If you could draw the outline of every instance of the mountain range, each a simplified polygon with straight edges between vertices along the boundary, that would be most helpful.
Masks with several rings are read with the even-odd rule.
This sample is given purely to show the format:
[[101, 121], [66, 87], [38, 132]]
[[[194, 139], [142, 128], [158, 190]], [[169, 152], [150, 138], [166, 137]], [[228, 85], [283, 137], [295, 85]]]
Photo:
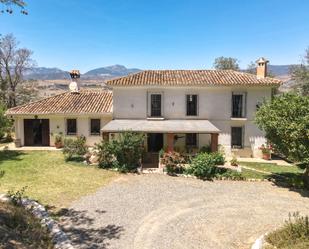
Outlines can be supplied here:
[[[88, 80], [105, 80], [117, 77], [125, 76], [129, 74], [134, 73], [141, 71], [141, 69], [133, 68], [127, 68], [122, 65], [111, 65], [113, 66], [102, 67], [91, 70], [81, 75], [81, 79]], [[28, 69], [24, 75], [25, 79], [40, 80], [57, 80], [70, 79], [69, 72], [56, 68], [36, 67]], [[269, 65], [268, 67], [269, 71], [277, 77], [283, 80], [288, 80], [290, 75], [289, 68], [293, 65]]]
[[[111, 65], [113, 66], [102, 67], [91, 70], [83, 74], [81, 74], [81, 78], [87, 80], [91, 79], [96, 80], [103, 80], [118, 77], [125, 76], [129, 74], [141, 71], [140, 69], [132, 68], [127, 68], [122, 65]], [[55, 80], [70, 79], [70, 76], [68, 72], [57, 68], [36, 67], [27, 69], [23, 77], [28, 80]]]

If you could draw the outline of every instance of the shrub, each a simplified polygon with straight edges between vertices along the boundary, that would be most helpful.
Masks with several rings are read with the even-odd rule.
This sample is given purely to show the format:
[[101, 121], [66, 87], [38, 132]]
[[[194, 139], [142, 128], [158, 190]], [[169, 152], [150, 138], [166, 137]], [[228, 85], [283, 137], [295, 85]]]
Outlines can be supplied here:
[[96, 154], [98, 157], [99, 167], [102, 168], [108, 169], [109, 168], [118, 168], [119, 166], [117, 159], [115, 154], [117, 154], [115, 146], [115, 143], [113, 142], [102, 141], [101, 143], [96, 145]]
[[218, 169], [215, 165], [223, 165], [225, 161], [224, 157], [221, 153], [217, 152], [213, 152], [215, 153], [200, 153], [195, 157], [192, 159], [189, 168], [186, 169], [186, 173], [194, 175], [199, 178], [204, 179], [209, 179], [213, 178], [218, 171]]
[[183, 173], [184, 169], [183, 165], [185, 162], [185, 160], [183, 156], [179, 153], [174, 151], [175, 152], [172, 152], [164, 153], [162, 157], [161, 162], [164, 164], [168, 174], [172, 174], [179, 173], [177, 174]]
[[206, 146], [202, 146], [199, 151], [201, 153], [211, 153], [211, 146], [209, 145], [204, 145]]
[[240, 173], [234, 170], [223, 168], [217, 168], [216, 178], [221, 179], [223, 178], [232, 180], [237, 181], [245, 180], [246, 178]]
[[74, 159], [82, 160], [82, 156], [86, 154], [87, 153], [86, 138], [83, 136], [79, 136], [75, 139], [69, 138], [65, 138], [64, 140], [63, 153], [65, 156], [66, 160], [76, 160]]
[[289, 219], [288, 220], [283, 227], [271, 233], [266, 236], [266, 240], [272, 247], [267, 248], [285, 248], [304, 249], [309, 248], [309, 220], [308, 216], [304, 217], [299, 215], [299, 213], [294, 213], [293, 215], [289, 215]]
[[222, 153], [218, 152], [212, 152], [214, 153], [210, 153], [211, 158], [212, 157], [215, 164], [216, 165], [224, 165], [225, 161], [225, 159]]
[[139, 167], [142, 154], [144, 150], [144, 143], [145, 135], [141, 133], [131, 132], [125, 132], [120, 134], [119, 138], [111, 141], [103, 141], [95, 147], [98, 150], [99, 164], [100, 167], [109, 168], [117, 168], [119, 171], [124, 172], [135, 171]]
[[192, 159], [190, 166], [186, 169], [186, 173], [191, 174], [199, 178], [204, 179], [209, 179], [213, 178], [216, 173], [217, 168], [215, 162], [212, 157], [211, 154], [205, 153], [199, 153], [197, 156]]
[[16, 206], [21, 205], [21, 202], [23, 198], [26, 198], [25, 193], [25, 192], [27, 188], [27, 186], [24, 187], [19, 190], [15, 191], [15, 192], [11, 190], [9, 191], [8, 191], [7, 195], [10, 197], [12, 204]]

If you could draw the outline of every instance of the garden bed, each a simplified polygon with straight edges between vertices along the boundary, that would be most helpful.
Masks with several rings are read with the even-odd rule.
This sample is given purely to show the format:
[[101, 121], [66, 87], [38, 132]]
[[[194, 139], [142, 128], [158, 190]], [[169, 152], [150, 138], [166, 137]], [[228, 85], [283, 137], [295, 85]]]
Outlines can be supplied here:
[[39, 220], [35, 218], [32, 214], [23, 208], [24, 207], [15, 206], [8, 202], [0, 202], [0, 248], [7, 249], [13, 249], [11, 248], [20, 249], [28, 248], [43, 249], [50, 249], [54, 248], [48, 232], [46, 228], [42, 227]]

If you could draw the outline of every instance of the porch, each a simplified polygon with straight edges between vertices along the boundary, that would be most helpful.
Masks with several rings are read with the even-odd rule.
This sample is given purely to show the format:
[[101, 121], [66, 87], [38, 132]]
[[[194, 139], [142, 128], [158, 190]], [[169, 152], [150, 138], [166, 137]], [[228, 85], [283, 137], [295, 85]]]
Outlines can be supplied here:
[[103, 139], [108, 140], [111, 136], [114, 137], [116, 133], [127, 131], [142, 132], [147, 135], [147, 139], [145, 142], [145, 153], [142, 162], [144, 167], [158, 167], [159, 161], [159, 151], [162, 149], [169, 152], [177, 151], [188, 154], [197, 153], [202, 146], [209, 146], [211, 151], [213, 152], [218, 150], [218, 138], [220, 130], [213, 125], [210, 121], [206, 120], [164, 120], [160, 119], [156, 120], [118, 120], [112, 120], [102, 128]]

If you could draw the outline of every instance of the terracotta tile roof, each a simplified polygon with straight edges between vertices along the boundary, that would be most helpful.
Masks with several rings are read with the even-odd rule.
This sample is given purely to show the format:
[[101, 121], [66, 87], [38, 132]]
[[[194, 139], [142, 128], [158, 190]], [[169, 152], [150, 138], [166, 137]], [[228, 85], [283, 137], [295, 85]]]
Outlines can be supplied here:
[[249, 86], [272, 85], [279, 85], [282, 83], [280, 80], [268, 77], [259, 79], [255, 75], [247, 73], [230, 70], [148, 70], [144, 71], [108, 81], [106, 85], [113, 86], [144, 86], [151, 85], [174, 86], [193, 86], [216, 85], [245, 85]]
[[60, 94], [47, 98], [34, 102], [19, 106], [9, 109], [6, 113], [7, 115], [26, 114], [37, 114], [35, 115], [44, 114], [87, 114], [85, 113], [93, 114], [112, 113], [112, 91], [83, 89], [78, 93], [67, 92]]

